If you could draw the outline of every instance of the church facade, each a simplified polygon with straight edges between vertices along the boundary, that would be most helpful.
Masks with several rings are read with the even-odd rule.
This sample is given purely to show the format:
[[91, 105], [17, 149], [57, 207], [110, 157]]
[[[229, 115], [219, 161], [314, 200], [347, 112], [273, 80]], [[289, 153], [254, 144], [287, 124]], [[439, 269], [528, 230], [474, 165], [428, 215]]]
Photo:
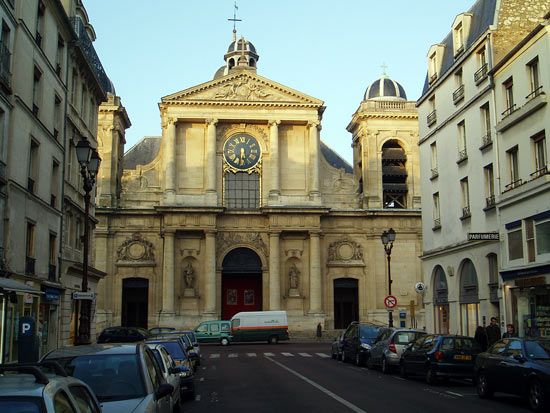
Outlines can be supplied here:
[[326, 329], [344, 328], [353, 320], [388, 322], [384, 301], [388, 288], [387, 258], [380, 240], [382, 232], [392, 227], [397, 234], [391, 259], [392, 291], [399, 302], [394, 314], [405, 325], [423, 327], [422, 297], [414, 291], [415, 283], [422, 280], [419, 257], [421, 253], [420, 197], [418, 157], [418, 120], [414, 102], [407, 101], [403, 87], [385, 76], [371, 84], [348, 126], [353, 148], [353, 166], [349, 164], [320, 140], [324, 102], [256, 74], [259, 56], [250, 41], [234, 38], [225, 56], [225, 63], [210, 81], [161, 98], [159, 105], [163, 136], [147, 137], [124, 154], [124, 131], [112, 106], [100, 108], [98, 140], [102, 166], [98, 180], [95, 241], [95, 265], [108, 274], [100, 283], [95, 312], [98, 327], [120, 325], [193, 327], [205, 319], [228, 319], [238, 311], [287, 310], [290, 331], [312, 330], [320, 321]]

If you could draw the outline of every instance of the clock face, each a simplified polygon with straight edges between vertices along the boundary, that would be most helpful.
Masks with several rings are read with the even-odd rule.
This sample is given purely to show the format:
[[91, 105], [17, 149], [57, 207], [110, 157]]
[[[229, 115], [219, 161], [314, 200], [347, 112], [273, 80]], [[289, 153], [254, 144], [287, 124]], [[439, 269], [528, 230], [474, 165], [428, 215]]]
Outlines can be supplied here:
[[257, 139], [246, 133], [237, 133], [226, 140], [223, 151], [226, 162], [233, 167], [240, 170], [246, 170], [256, 165], [260, 159], [261, 149]]

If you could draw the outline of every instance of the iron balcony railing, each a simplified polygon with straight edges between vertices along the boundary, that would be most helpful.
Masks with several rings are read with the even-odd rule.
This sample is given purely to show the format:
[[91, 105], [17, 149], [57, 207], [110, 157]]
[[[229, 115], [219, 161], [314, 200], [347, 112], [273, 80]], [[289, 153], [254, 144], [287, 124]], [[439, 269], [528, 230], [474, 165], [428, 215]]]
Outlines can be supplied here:
[[439, 175], [437, 166], [436, 168], [432, 168], [431, 171], [431, 179], [434, 179], [438, 177]]
[[430, 75], [429, 82], [430, 84], [434, 82], [438, 77], [438, 75], [439, 74], [435, 73], [431, 76]]
[[465, 49], [463, 43], [456, 51], [454, 54], [454, 57], [456, 57], [462, 53]]
[[434, 218], [433, 230], [436, 230], [441, 228], [441, 219], [439, 218], [435, 219]]
[[6, 46], [4, 42], [0, 41], [0, 80], [3, 84], [9, 88], [11, 87], [11, 81], [10, 62], [11, 54], [8, 47]]
[[493, 208], [491, 207], [495, 206], [495, 195], [490, 195], [492, 196], [486, 197], [486, 208]]
[[427, 124], [428, 126], [432, 126], [436, 121], [437, 119], [436, 110], [434, 110], [429, 114], [427, 116]]
[[464, 84], [461, 84], [453, 93], [453, 101], [455, 104], [462, 100], [464, 97]]
[[545, 166], [541, 168], [530, 174], [531, 179], [536, 179], [547, 174], [548, 174], [548, 166], [545, 165]]
[[543, 90], [543, 86], [541, 85], [530, 93], [530, 94], [526, 96], [526, 100], [528, 100], [528, 101], [544, 93]]
[[471, 216], [470, 206], [466, 206], [462, 208], [462, 214], [461, 218], [463, 219], [468, 218]]
[[488, 65], [489, 64], [485, 63], [474, 73], [474, 80], [476, 84], [480, 83], [487, 75], [488, 71]]
[[507, 108], [504, 112], [501, 113], [502, 118], [504, 118], [510, 115], [515, 111], [517, 110], [516, 104], [512, 104], [511, 106]]
[[25, 273], [28, 275], [35, 275], [35, 267], [36, 259], [32, 257], [26, 256], [26, 258]]
[[467, 159], [468, 158], [467, 149], [465, 148], [461, 150], [459, 150], [458, 154], [458, 158], [457, 163], [459, 163]]
[[491, 134], [490, 132], [486, 132], [488, 133], [482, 137], [481, 140], [481, 145], [479, 149], [481, 150], [485, 148], [493, 143], [492, 139]]
[[89, 37], [82, 20], [78, 17], [71, 18], [71, 22], [78, 38], [77, 46], [79, 46], [87, 60], [99, 83], [104, 94], [111, 90], [111, 84], [109, 79], [93, 46], [92, 42]]
[[505, 188], [504, 192], [511, 190], [522, 185], [523, 185], [523, 181], [520, 177], [520, 179], [515, 180], [505, 186]]

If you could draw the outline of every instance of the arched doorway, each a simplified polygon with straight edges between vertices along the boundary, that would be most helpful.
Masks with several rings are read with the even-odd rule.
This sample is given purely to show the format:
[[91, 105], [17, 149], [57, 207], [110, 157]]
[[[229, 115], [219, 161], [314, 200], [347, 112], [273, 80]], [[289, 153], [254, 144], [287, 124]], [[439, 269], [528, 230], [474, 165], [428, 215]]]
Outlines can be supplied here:
[[448, 286], [445, 273], [442, 267], [438, 265], [434, 270], [433, 293], [434, 310], [435, 320], [435, 332], [445, 334], [449, 333], [449, 313], [448, 290]]
[[460, 280], [460, 295], [459, 299], [461, 308], [461, 331], [463, 335], [474, 336], [476, 327], [480, 325], [479, 314], [478, 278], [474, 264], [470, 259], [466, 259], [461, 263]]
[[148, 297], [149, 281], [144, 278], [128, 278], [123, 280], [122, 295], [122, 302], [121, 325], [129, 327], [137, 327], [148, 328]]
[[222, 286], [221, 290], [222, 296], [222, 320], [228, 320], [235, 314], [242, 311], [258, 311], [262, 310], [262, 266], [261, 261], [257, 254], [252, 250], [248, 248], [236, 248], [228, 253], [224, 258], [222, 264]]
[[334, 280], [334, 329], [341, 329], [346, 328], [353, 321], [359, 321], [358, 289], [358, 280], [349, 278], [340, 278]]

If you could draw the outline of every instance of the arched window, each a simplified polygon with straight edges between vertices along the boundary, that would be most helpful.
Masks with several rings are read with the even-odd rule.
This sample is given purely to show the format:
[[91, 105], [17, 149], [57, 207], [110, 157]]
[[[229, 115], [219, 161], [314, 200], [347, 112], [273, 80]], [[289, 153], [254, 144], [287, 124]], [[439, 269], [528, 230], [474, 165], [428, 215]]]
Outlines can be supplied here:
[[475, 334], [476, 327], [480, 324], [479, 319], [478, 279], [475, 267], [471, 260], [466, 259], [462, 262], [460, 274], [460, 297], [459, 297], [461, 308], [461, 322], [462, 334], [472, 336]]
[[230, 58], [228, 63], [229, 65], [229, 69], [233, 68], [235, 65], [235, 60], [232, 58]]
[[445, 272], [441, 266], [437, 266], [435, 270], [433, 287], [434, 291], [434, 304], [441, 304], [448, 303], [448, 287]]
[[408, 189], [407, 186], [406, 155], [404, 150], [398, 142], [399, 141], [393, 139], [386, 142], [382, 148], [382, 175], [383, 197], [383, 208], [407, 208], [406, 201]]

